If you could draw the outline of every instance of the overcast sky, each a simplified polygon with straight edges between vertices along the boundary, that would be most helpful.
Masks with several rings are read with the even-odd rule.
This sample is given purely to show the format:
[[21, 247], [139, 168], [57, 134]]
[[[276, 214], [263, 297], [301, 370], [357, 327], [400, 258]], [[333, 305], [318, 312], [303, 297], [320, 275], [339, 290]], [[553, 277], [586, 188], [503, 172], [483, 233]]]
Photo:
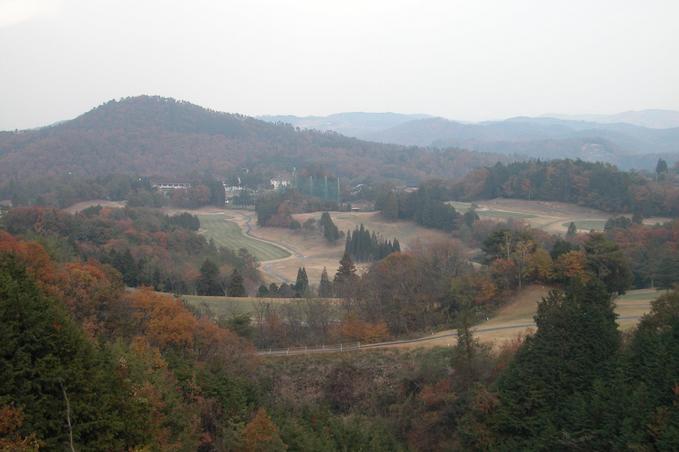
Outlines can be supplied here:
[[376, 0], [220, 0], [208, 1], [186, 0], [0, 0], [0, 130], [34, 127], [73, 117], [110, 99], [143, 94], [175, 97], [218, 110], [248, 114], [325, 114], [344, 111], [389, 111], [432, 114], [460, 120], [498, 119], [517, 115], [605, 113], [651, 108], [679, 109], [679, 1], [571, 0], [426, 1]]

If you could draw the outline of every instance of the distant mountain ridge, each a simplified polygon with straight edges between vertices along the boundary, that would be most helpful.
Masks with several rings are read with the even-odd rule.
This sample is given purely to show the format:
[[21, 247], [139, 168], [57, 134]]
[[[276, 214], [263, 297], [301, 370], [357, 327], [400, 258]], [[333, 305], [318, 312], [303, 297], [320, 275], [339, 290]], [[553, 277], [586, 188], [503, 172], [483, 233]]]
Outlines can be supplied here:
[[[325, 130], [336, 130], [332, 118], [341, 117], [345, 119], [342, 130], [347, 134], [364, 140], [413, 146], [434, 147], [456, 147], [478, 151], [506, 154], [517, 154], [546, 159], [565, 158], [578, 158], [590, 161], [601, 161], [613, 163], [624, 169], [653, 169], [658, 157], [672, 161], [679, 159], [679, 127], [669, 128], [651, 128], [623, 122], [588, 121], [542, 117], [517, 117], [499, 121], [490, 121], [475, 123], [465, 123], [432, 116], [407, 120], [407, 116], [398, 116], [398, 123], [386, 127], [393, 112], [382, 121], [374, 119], [384, 114], [376, 113], [364, 115], [371, 115], [370, 126], [364, 120], [365, 116], [354, 114], [345, 118], [340, 114], [322, 118], [314, 117], [313, 121], [295, 117], [278, 117], [283, 121], [301, 127], [313, 128], [320, 125]], [[628, 119], [634, 113], [639, 120], [643, 112], [628, 112], [617, 116]], [[649, 111], [647, 119], [651, 117], [653, 111]], [[613, 120], [613, 116], [605, 118]]]
[[608, 115], [599, 114], [583, 115], [572, 115], [550, 114], [543, 116], [561, 119], [586, 121], [604, 123], [624, 123], [636, 125], [649, 128], [672, 128], [679, 127], [679, 111], [658, 109], [645, 109], [647, 110], [631, 111]]
[[246, 168], [273, 173], [314, 166], [349, 179], [398, 180], [412, 183], [430, 177], [456, 178], [474, 168], [513, 158], [497, 154], [482, 154], [459, 149], [434, 150], [363, 141], [334, 133], [311, 130], [298, 130], [289, 125], [276, 124], [241, 115], [218, 112], [189, 103], [156, 96], [139, 96], [108, 102], [74, 119], [38, 129], [15, 132], [0, 132], [0, 186], [16, 179], [70, 175], [88, 177], [111, 174], [127, 174], [167, 178], [181, 178], [187, 175], [209, 173], [221, 178], [230, 171]]
[[333, 131], [347, 136], [360, 137], [372, 132], [376, 132], [411, 121], [431, 117], [430, 115], [420, 114], [404, 114], [388, 112], [382, 113], [352, 112], [340, 113], [325, 116], [306, 116], [302, 117], [291, 115], [283, 115], [279, 116], [271, 115], [257, 117], [265, 121], [277, 123], [278, 122], [287, 123], [299, 128], [310, 129], [314, 129], [324, 131]]

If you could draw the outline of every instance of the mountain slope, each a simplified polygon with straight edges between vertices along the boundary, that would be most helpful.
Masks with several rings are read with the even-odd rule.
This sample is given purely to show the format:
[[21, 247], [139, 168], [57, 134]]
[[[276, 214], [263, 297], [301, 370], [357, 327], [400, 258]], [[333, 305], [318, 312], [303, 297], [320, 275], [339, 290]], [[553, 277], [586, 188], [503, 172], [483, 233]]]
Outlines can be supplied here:
[[387, 112], [383, 113], [348, 112], [346, 113], [339, 113], [326, 116], [311, 116], [301, 117], [289, 115], [277, 116], [262, 116], [258, 118], [269, 122], [278, 122], [287, 123], [299, 128], [308, 129], [314, 129], [324, 131], [334, 131], [341, 134], [358, 138], [363, 138], [368, 136], [373, 133], [393, 127], [413, 120], [422, 119], [429, 117], [428, 115], [418, 114], [403, 114]]
[[679, 159], [679, 128], [665, 129], [651, 129], [624, 123], [604, 124], [581, 121], [569, 121], [552, 118], [527, 118], [521, 117], [501, 121], [465, 124], [440, 118], [429, 118], [408, 122], [375, 133], [364, 138], [380, 142], [410, 145], [443, 147], [454, 146], [479, 151], [512, 154], [516, 153], [541, 158], [579, 158], [591, 161], [599, 160], [616, 164], [623, 168], [640, 168], [651, 169], [659, 155], [674, 160]]
[[355, 178], [397, 179], [404, 181], [416, 181], [431, 176], [452, 177], [462, 175], [472, 168], [510, 159], [497, 155], [488, 155], [453, 149], [434, 152], [423, 149], [367, 142], [333, 133], [310, 130], [296, 130], [290, 125], [274, 124], [244, 116], [211, 111], [195, 105], [161, 97], [140, 96], [107, 103], [73, 120], [36, 130], [0, 133], [0, 183], [6, 183], [14, 178], [57, 176], [68, 174], [92, 176], [116, 173], [177, 178], [191, 174], [207, 172], [219, 177], [232, 170], [242, 168], [276, 171], [321, 164], [327, 169], [344, 177]]
[[630, 111], [609, 115], [565, 115], [551, 114], [546, 116], [560, 119], [588, 121], [602, 123], [624, 123], [651, 128], [674, 128], [679, 127], [679, 111], [655, 109], [646, 109], [648, 110]]
[[[393, 113], [342, 113], [321, 117], [272, 116], [262, 118], [269, 121], [290, 123], [295, 126], [307, 129], [330, 130], [370, 141], [422, 147], [458, 147], [477, 151], [545, 158], [578, 158], [591, 161], [599, 160], [615, 164], [623, 168], [653, 169], [658, 158], [664, 158], [671, 162], [679, 160], [679, 112], [663, 110], [645, 110], [637, 112], [628, 112], [606, 116], [600, 115], [561, 117], [518, 117], [505, 120], [475, 123], [457, 122], [438, 117], [422, 115], [401, 115]], [[665, 125], [671, 128], [656, 128]]]

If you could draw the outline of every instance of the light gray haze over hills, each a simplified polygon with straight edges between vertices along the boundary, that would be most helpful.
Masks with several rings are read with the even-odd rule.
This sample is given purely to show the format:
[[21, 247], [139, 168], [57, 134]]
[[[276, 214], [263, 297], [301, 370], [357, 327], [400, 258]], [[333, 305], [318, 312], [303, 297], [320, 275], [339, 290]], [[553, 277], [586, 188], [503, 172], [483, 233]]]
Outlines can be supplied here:
[[426, 114], [464, 121], [478, 121], [557, 112], [564, 115], [589, 115], [648, 109], [679, 110], [679, 41], [676, 37], [679, 2], [669, 0], [633, 1], [618, 0], [584, 1], [430, 1], [380, 0], [370, 1], [268, 0], [195, 1], [69, 0], [0, 0], [0, 131], [41, 126], [76, 116], [110, 99], [143, 94], [157, 94], [182, 99], [217, 110], [254, 115], [324, 115], [344, 111], [388, 111]]

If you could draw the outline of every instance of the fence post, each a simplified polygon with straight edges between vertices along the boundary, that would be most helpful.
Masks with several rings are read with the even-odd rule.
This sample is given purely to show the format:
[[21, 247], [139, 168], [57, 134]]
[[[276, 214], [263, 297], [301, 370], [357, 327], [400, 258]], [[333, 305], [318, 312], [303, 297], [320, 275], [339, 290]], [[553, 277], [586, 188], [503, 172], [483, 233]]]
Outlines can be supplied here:
[[361, 348], [361, 344], [359, 340], [358, 342], [357, 345], [358, 343], [357, 348], [360, 349]]
[[340, 343], [340, 352], [344, 351], [343, 350], [343, 345], [344, 344]]

